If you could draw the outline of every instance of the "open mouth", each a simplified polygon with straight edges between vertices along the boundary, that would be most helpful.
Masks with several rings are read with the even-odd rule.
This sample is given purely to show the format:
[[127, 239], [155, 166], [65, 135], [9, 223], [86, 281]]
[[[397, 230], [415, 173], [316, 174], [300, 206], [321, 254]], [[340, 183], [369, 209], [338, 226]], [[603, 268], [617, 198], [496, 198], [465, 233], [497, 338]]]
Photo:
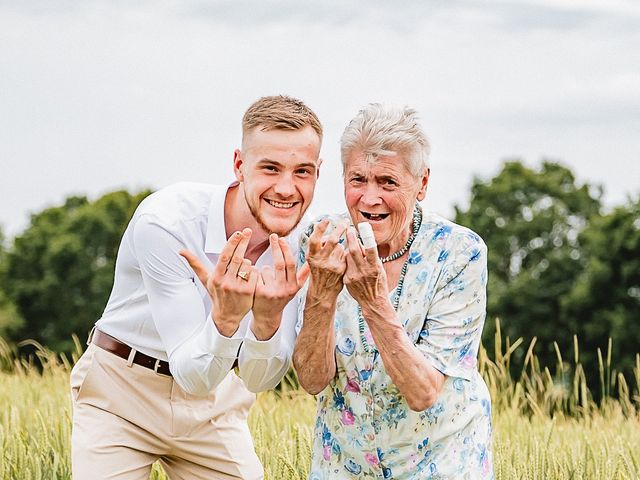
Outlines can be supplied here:
[[297, 205], [299, 203], [297, 202], [280, 202], [272, 200], [265, 199], [265, 201], [271, 205], [272, 207], [280, 209], [290, 209]]
[[386, 219], [389, 215], [389, 213], [371, 213], [360, 211], [361, 215], [365, 218], [370, 221], [380, 221]]

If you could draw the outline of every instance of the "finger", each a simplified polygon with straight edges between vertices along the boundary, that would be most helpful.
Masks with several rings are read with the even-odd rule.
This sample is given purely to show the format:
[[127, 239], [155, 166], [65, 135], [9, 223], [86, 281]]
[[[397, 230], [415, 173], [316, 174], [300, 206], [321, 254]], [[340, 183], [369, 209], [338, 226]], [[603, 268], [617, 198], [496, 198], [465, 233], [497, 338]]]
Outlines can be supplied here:
[[313, 255], [318, 253], [322, 246], [322, 239], [329, 225], [329, 219], [324, 219], [314, 227], [314, 229], [309, 239], [309, 254]]
[[251, 266], [249, 272], [250, 276], [249, 277], [249, 287], [252, 292], [254, 292], [256, 287], [256, 285], [260, 278], [260, 273], [256, 266]]
[[274, 272], [274, 277], [277, 282], [286, 282], [286, 268], [284, 256], [280, 244], [278, 235], [272, 233], [269, 238], [269, 240], [272, 252]]
[[329, 258], [340, 261], [344, 259], [346, 253], [344, 245], [340, 244], [339, 244], [335, 246], [329, 255]]
[[273, 283], [274, 279], [274, 273], [272, 267], [269, 265], [264, 265], [260, 271], [260, 273], [262, 281], [265, 285]]
[[379, 263], [381, 264], [378, 254], [377, 248], [372, 248], [364, 250], [364, 256], [365, 262], [371, 265], [375, 265]]
[[235, 250], [233, 254], [239, 256], [242, 258], [244, 258], [248, 245], [252, 235], [252, 231], [249, 227], [242, 230], [242, 238]]
[[244, 260], [244, 256], [252, 233], [250, 229], [247, 228], [242, 231], [240, 240], [237, 246], [227, 267], [227, 274], [232, 277], [236, 276], [242, 266]]
[[296, 277], [298, 288], [300, 288], [303, 286], [310, 274], [310, 268], [308, 262], [304, 262], [304, 263], [298, 270], [296, 274]]
[[345, 280], [351, 279], [351, 275], [354, 270], [358, 272], [362, 271], [361, 270], [356, 264], [354, 260], [351, 255], [345, 255], [345, 261], [346, 265], [345, 276], [344, 275]]
[[216, 277], [223, 277], [227, 270], [228, 270], [229, 264], [233, 256], [233, 254], [243, 237], [242, 233], [236, 230], [230, 237], [225, 245], [222, 249], [219, 256], [218, 261], [215, 267], [213, 272]]
[[285, 264], [286, 278], [287, 282], [296, 282], [296, 262], [289, 246], [288, 242], [284, 238], [280, 238], [279, 241], [280, 247], [283, 257]]
[[355, 233], [355, 229], [351, 226], [347, 231], [346, 235], [347, 239], [347, 243], [349, 251], [348, 260], [350, 259], [356, 267], [361, 265], [364, 263], [364, 259], [362, 246]]
[[362, 275], [366, 273], [369, 267], [367, 267], [365, 262], [361, 259], [361, 262], [357, 263], [353, 256], [346, 254], [345, 257], [345, 262], [346, 266], [345, 268], [344, 279], [345, 283], [351, 283], [354, 279], [361, 278]]
[[252, 269], [252, 264], [251, 260], [247, 259], [243, 259], [240, 266], [237, 271], [236, 278], [239, 282], [244, 283], [248, 281], [249, 279], [248, 275], [246, 279], [242, 278], [242, 274], [250, 275], [249, 274], [251, 273]]
[[334, 248], [338, 243], [341, 237], [344, 233], [348, 226], [348, 224], [345, 220], [345, 222], [341, 222], [337, 224], [333, 232], [325, 238], [324, 246], [329, 246], [329, 248]]
[[182, 250], [178, 253], [186, 259], [192, 269], [199, 279], [202, 284], [206, 286], [209, 274], [207, 270], [195, 254], [187, 250]]

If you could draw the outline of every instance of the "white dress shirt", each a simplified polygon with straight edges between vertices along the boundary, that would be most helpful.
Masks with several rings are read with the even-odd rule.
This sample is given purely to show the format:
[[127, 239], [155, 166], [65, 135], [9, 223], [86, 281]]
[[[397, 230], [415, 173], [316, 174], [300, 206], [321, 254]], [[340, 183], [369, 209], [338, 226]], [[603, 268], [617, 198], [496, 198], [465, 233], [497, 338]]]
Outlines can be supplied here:
[[[103, 315], [96, 323], [97, 328], [139, 351], [156, 358], [168, 361], [174, 379], [188, 393], [205, 396], [222, 381], [238, 358], [239, 374], [248, 389], [254, 392], [273, 388], [288, 370], [295, 340], [295, 327], [299, 297], [295, 297], [284, 309], [281, 326], [273, 337], [265, 342], [257, 340], [249, 327], [252, 317], [251, 311], [243, 319], [236, 333], [231, 337], [221, 336], [211, 318], [212, 303], [208, 293], [186, 261], [178, 252], [183, 249], [191, 250], [208, 269], [212, 270], [227, 239], [225, 231], [224, 212], [225, 197], [229, 187], [190, 183], [180, 183], [162, 189], [149, 196], [139, 205], [124, 234], [117, 256], [113, 289]], [[297, 240], [302, 227], [298, 227], [287, 237], [293, 253], [298, 251]], [[256, 262], [257, 267], [273, 263], [269, 247]]]

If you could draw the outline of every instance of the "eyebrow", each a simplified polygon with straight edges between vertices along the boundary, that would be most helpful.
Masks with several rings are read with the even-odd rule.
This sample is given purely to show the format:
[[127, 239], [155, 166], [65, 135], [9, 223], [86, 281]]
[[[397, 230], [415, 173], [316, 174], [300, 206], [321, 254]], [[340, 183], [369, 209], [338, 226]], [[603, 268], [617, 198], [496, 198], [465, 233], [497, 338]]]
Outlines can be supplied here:
[[[259, 160], [255, 163], [260, 164], [268, 164], [278, 166], [283, 166], [283, 164], [275, 160], [273, 160], [266, 158], [264, 158]], [[307, 167], [315, 169], [317, 168], [317, 164], [313, 162], [305, 162], [294, 165], [294, 169], [295, 168]]]
[[378, 180], [384, 180], [382, 181], [390, 180], [396, 182], [397, 182], [397, 178], [393, 176], [389, 175], [383, 175], [375, 177]]
[[[396, 177], [392, 175], [379, 175], [374, 177], [376, 181], [384, 181], [391, 180], [397, 183], [398, 181], [397, 177]], [[367, 176], [362, 172], [358, 170], [347, 171], [346, 176], [348, 178], [358, 177], [362, 177], [366, 178]]]

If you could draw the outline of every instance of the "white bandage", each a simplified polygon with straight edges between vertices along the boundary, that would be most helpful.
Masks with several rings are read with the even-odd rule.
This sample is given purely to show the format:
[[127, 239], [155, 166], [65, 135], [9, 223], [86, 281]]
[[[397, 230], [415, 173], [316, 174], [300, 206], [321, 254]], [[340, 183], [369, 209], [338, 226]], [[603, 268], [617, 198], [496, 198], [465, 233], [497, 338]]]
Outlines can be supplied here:
[[369, 249], [376, 248], [377, 245], [372, 227], [368, 222], [362, 222], [358, 224], [358, 229], [363, 245], [365, 249]]

